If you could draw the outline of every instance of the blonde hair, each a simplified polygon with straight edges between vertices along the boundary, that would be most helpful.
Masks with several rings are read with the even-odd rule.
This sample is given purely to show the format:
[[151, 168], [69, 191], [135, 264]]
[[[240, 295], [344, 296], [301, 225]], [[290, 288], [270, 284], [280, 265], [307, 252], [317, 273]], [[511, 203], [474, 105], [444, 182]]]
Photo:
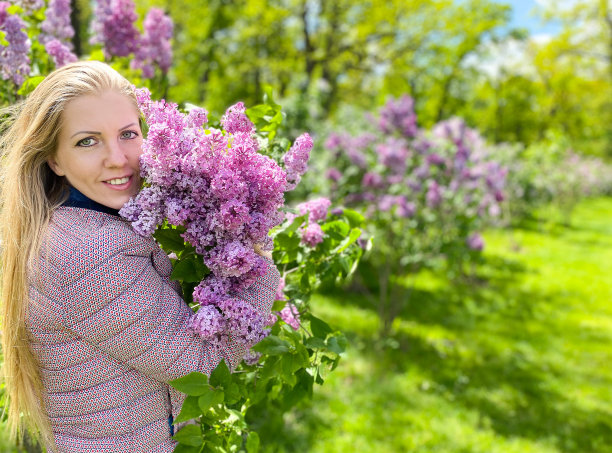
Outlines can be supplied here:
[[46, 162], [55, 155], [62, 121], [62, 114], [67, 103], [81, 95], [100, 94], [111, 89], [132, 99], [137, 109], [137, 102], [132, 85], [111, 67], [101, 62], [89, 61], [72, 63], [56, 70], [46, 77], [24, 101], [1, 112], [1, 118], [9, 122], [0, 139], [1, 162], [0, 168], [0, 254], [1, 283], [0, 288], [2, 349], [4, 356], [3, 375], [6, 385], [8, 424], [11, 438], [20, 442], [27, 431], [35, 440], [54, 445], [49, 421], [44, 402], [45, 391], [42, 384], [38, 363], [31, 349], [26, 323], [29, 300], [29, 273], [37, 273], [37, 260], [49, 221], [54, 210], [67, 198], [67, 184], [64, 178], [56, 176]]

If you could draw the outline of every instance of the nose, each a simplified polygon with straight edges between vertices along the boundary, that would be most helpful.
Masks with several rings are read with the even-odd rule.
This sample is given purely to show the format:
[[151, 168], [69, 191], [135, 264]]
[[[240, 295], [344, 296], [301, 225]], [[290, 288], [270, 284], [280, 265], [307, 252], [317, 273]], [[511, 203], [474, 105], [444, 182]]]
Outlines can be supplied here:
[[126, 152], [122, 147], [120, 142], [115, 142], [111, 141], [107, 147], [107, 152], [105, 161], [105, 165], [110, 168], [122, 167], [128, 162], [128, 158]]

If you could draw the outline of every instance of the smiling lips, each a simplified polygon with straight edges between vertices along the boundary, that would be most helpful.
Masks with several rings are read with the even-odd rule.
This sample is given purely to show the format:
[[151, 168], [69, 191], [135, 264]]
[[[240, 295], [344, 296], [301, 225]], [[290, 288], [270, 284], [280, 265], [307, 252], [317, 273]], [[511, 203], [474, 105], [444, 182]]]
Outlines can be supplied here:
[[103, 182], [107, 185], [113, 188], [113, 189], [124, 190], [129, 187], [132, 179], [132, 178], [131, 174], [130, 176], [125, 176], [120, 178], [116, 178], [104, 181]]

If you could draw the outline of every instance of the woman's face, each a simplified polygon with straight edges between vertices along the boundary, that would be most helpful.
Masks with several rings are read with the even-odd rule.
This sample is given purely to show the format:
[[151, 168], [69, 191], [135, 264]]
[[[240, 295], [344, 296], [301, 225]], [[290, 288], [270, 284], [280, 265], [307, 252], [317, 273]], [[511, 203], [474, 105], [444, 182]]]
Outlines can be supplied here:
[[139, 115], [130, 98], [113, 91], [107, 91], [99, 95], [88, 95], [79, 97], [67, 103], [63, 113], [63, 121], [56, 153], [48, 162], [52, 170], [59, 176], [65, 176], [70, 185], [91, 199], [110, 208], [119, 209], [133, 196], [139, 191], [141, 183], [139, 172], [139, 157], [141, 153], [142, 135], [139, 123]]

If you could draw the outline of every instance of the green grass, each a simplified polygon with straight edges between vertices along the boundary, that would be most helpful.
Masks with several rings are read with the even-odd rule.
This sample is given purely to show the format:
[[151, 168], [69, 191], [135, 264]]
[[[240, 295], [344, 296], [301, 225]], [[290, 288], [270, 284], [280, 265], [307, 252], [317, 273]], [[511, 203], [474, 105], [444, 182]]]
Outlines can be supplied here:
[[571, 453], [612, 452], [612, 198], [583, 201], [574, 212], [571, 226], [532, 221], [510, 231], [490, 231], [486, 237], [485, 264], [477, 268], [477, 277], [470, 284], [453, 284], [427, 272], [417, 275], [412, 301], [395, 322], [393, 336], [383, 341], [373, 340], [379, 327], [375, 309], [362, 294], [342, 293], [319, 295], [313, 299], [313, 312], [347, 333], [351, 344], [338, 369], [329, 375], [310, 406], [288, 419], [287, 450], [314, 452], [564, 452]]

